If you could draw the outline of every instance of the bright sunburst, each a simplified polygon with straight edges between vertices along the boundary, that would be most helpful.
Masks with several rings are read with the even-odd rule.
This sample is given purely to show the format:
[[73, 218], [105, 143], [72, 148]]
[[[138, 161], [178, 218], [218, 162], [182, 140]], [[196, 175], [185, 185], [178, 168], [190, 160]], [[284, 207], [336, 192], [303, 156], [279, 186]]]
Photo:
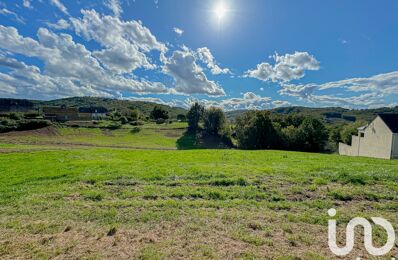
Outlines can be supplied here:
[[217, 3], [215, 7], [214, 6], [214, 11], [215, 15], [219, 22], [221, 22], [226, 16], [228, 12], [228, 7], [225, 3], [221, 1], [222, 2]]

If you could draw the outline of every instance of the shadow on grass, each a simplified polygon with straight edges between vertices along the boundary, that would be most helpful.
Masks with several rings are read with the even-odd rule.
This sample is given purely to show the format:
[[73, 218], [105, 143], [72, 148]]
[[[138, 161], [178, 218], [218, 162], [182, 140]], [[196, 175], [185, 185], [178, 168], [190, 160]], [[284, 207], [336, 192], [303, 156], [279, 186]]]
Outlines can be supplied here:
[[178, 151], [179, 150], [183, 150], [200, 149], [204, 149], [198, 143], [198, 134], [194, 132], [192, 132], [186, 131], [177, 141], [176, 143]]
[[232, 148], [232, 144], [226, 144], [221, 136], [215, 135], [205, 135], [204, 133], [198, 132], [197, 133], [188, 131], [184, 133], [184, 135], [177, 140], [177, 149], [180, 150], [203, 149], [228, 149]]

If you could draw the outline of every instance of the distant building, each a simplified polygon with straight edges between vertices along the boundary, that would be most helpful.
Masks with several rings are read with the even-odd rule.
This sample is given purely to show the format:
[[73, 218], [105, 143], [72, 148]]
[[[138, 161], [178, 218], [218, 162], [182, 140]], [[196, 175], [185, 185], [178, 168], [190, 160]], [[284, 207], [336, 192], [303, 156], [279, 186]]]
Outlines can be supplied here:
[[42, 109], [44, 116], [45, 119], [53, 121], [58, 121], [63, 122], [70, 121], [74, 121], [79, 119], [78, 112], [78, 108], [73, 107], [69, 107], [63, 106], [59, 107], [47, 106], [48, 107], [43, 107]]
[[352, 136], [352, 144], [351, 146], [341, 143], [339, 145], [339, 151], [340, 155], [359, 156], [387, 159], [393, 159], [398, 158], [398, 114], [379, 114], [373, 122], [366, 126], [358, 128], [358, 136]]
[[0, 101], [0, 112], [28, 112], [34, 110], [34, 105], [31, 101], [20, 99], [9, 99], [1, 98]]
[[80, 119], [91, 120], [96, 120], [103, 119], [105, 118], [108, 111], [106, 108], [102, 107], [80, 107], [78, 113], [79, 111], [79, 117]]

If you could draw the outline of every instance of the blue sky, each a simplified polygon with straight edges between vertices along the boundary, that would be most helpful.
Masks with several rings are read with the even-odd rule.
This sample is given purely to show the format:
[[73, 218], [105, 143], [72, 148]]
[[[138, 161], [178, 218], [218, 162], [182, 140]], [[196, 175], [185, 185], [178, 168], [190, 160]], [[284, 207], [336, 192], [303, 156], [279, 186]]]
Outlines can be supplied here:
[[396, 19], [397, 1], [338, 0], [334, 1], [304, 0], [134, 0], [73, 1], [59, 0], [2, 0], [0, 4], [0, 96], [13, 98], [50, 99], [74, 96], [101, 96], [137, 100], [145, 100], [186, 107], [197, 99], [209, 106], [220, 106], [227, 110], [254, 108], [260, 109], [294, 105], [315, 106], [340, 106], [352, 108], [365, 108], [398, 105], [398, 19]]

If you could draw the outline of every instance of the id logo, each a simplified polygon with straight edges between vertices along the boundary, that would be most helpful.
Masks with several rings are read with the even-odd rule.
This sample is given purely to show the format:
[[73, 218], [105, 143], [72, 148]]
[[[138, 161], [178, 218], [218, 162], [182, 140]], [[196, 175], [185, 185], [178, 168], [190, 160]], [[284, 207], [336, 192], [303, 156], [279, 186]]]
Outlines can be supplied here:
[[[355, 240], [355, 228], [358, 226], [362, 226], [364, 230], [364, 244], [365, 248], [370, 255], [375, 256], [381, 256], [385, 255], [389, 253], [393, 247], [395, 243], [395, 232], [393, 227], [390, 222], [384, 219], [385, 218], [373, 217], [371, 219], [374, 224], [381, 226], [387, 233], [387, 240], [386, 244], [381, 247], [374, 247], [372, 240], [372, 225], [366, 218], [356, 217], [349, 222], [346, 228], [346, 245], [342, 247], [338, 247], [336, 239], [336, 220], [331, 218], [328, 222], [328, 244], [330, 249], [335, 255], [340, 256], [345, 256], [349, 254], [353, 249]], [[336, 217], [337, 211], [333, 208], [328, 210], [328, 215], [331, 217]]]

